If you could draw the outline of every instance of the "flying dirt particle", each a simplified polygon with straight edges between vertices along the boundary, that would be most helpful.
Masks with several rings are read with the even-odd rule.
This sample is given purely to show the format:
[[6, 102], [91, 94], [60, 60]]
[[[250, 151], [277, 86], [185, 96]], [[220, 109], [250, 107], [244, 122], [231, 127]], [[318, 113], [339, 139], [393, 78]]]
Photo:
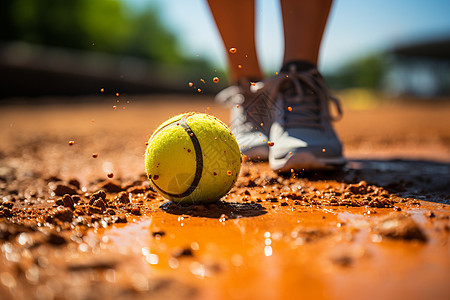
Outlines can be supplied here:
[[93, 153], [92, 156], [93, 158], [97, 158], [98, 156], [98, 154], [97, 153]]
[[159, 175], [153, 175], [153, 180], [158, 180], [159, 179]]
[[216, 176], [218, 174], [215, 172], [213, 172], [213, 175]]
[[250, 82], [251, 86], [255, 86], [255, 82]]
[[193, 87], [193, 83], [191, 82], [188, 83], [189, 87]]
[[242, 67], [242, 65], [240, 64], [238, 64], [238, 68], [241, 69]]
[[233, 175], [232, 174], [232, 173], [229, 169], [227, 172], [228, 177], [229, 176]]
[[209, 110], [212, 108], [208, 107], [205, 109]]
[[187, 149], [187, 152], [190, 153], [191, 151], [191, 149]]
[[145, 142], [145, 146], [148, 146], [149, 143], [147, 142]]
[[327, 151], [326, 150], [324, 147], [322, 150], [323, 153]]
[[113, 178], [114, 176], [115, 175], [111, 172], [110, 171], [107, 175], [108, 178]]
[[290, 111], [292, 111], [292, 107], [289, 106], [288, 109], [288, 111], [292, 112]]
[[205, 80], [202, 78], [201, 77], [200, 81], [205, 84]]
[[75, 144], [75, 141], [72, 140], [68, 142], [69, 146], [71, 146]]
[[214, 77], [213, 80], [214, 83], [218, 83], [219, 82], [219, 78], [218, 77]]
[[261, 125], [263, 128], [264, 124], [265, 123], [260, 123], [260, 127]]
[[236, 108], [239, 108], [239, 105], [236, 105]]
[[292, 152], [289, 152], [289, 155], [292, 155]]
[[104, 88], [101, 88], [100, 91], [101, 92], [103, 93], [104, 92]]
[[115, 94], [118, 98], [120, 94], [118, 93]]
[[274, 146], [274, 142], [268, 141], [268, 146], [270, 147]]
[[200, 93], [202, 90], [199, 88], [196, 90]]
[[233, 47], [229, 49], [229, 52], [233, 54], [236, 53], [237, 49]]
[[276, 72], [275, 75], [278, 75], [278, 72]]
[[112, 105], [113, 110], [116, 110], [117, 108], [118, 107], [114, 105], [113, 107]]

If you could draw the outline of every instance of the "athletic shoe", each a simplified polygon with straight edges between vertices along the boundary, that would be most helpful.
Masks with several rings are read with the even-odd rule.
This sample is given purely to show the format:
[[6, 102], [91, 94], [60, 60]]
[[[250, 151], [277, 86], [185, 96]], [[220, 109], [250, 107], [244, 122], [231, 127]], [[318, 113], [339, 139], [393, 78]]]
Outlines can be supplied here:
[[244, 79], [236, 85], [231, 86], [218, 93], [215, 99], [219, 102], [229, 104], [231, 112], [230, 128], [235, 136], [240, 147], [242, 153], [252, 160], [267, 160], [269, 154], [268, 139], [269, 133], [273, 120], [272, 110], [264, 89], [264, 83], [260, 82], [254, 83]]
[[[304, 62], [293, 62], [285, 65], [278, 76], [273, 80], [271, 89], [278, 91], [275, 97], [276, 116], [270, 131], [270, 138], [271, 146], [269, 156], [269, 162], [272, 169], [283, 172], [293, 170], [299, 171], [306, 170], [314, 170], [333, 169], [341, 167], [346, 163], [342, 153], [342, 145], [330, 122], [342, 117], [342, 113], [339, 101], [330, 95], [322, 77], [314, 65]], [[338, 113], [337, 117], [332, 117], [329, 108], [329, 101], [335, 105]]]

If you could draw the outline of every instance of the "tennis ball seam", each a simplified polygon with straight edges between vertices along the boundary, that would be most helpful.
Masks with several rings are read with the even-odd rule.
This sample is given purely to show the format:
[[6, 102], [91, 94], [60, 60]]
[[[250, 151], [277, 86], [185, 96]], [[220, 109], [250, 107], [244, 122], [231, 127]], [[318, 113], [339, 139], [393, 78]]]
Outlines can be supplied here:
[[149, 178], [152, 182], [155, 187], [163, 193], [169, 196], [179, 198], [183, 198], [189, 196], [197, 187], [200, 182], [202, 176], [203, 170], [203, 156], [201, 146], [197, 137], [193, 131], [187, 123], [186, 118], [188, 116], [183, 116], [179, 121], [175, 121], [163, 127], [153, 134], [153, 137], [158, 135], [162, 131], [173, 126], [178, 125], [183, 128], [190, 138], [193, 144], [196, 157], [196, 170], [193, 181], [190, 185], [188, 189], [182, 193], [176, 194], [170, 193], [160, 188], [152, 178]]

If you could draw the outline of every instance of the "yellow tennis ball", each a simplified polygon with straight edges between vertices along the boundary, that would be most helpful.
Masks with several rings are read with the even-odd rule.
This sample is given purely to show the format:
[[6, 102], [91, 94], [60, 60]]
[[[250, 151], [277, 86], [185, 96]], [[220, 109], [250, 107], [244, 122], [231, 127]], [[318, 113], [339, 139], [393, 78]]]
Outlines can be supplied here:
[[227, 126], [217, 118], [207, 114], [199, 113], [184, 113], [171, 118], [159, 126], [149, 139], [145, 155], [146, 171], [152, 186], [164, 197], [174, 202], [207, 203], [217, 201], [231, 189], [239, 174], [241, 163], [241, 155], [236, 139]]

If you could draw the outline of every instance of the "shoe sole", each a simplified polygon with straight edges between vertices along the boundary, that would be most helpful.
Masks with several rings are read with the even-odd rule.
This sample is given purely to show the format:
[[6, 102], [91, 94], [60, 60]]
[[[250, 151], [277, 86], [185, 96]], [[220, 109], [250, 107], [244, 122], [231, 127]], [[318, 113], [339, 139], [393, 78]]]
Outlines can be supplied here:
[[297, 153], [293, 155], [289, 155], [284, 158], [278, 159], [272, 158], [274, 157], [269, 157], [270, 166], [274, 171], [283, 172], [288, 172], [292, 170], [299, 171], [326, 170], [336, 170], [342, 168], [346, 163], [345, 157], [339, 156], [341, 157], [325, 158], [318, 158], [311, 153], [307, 152]]

